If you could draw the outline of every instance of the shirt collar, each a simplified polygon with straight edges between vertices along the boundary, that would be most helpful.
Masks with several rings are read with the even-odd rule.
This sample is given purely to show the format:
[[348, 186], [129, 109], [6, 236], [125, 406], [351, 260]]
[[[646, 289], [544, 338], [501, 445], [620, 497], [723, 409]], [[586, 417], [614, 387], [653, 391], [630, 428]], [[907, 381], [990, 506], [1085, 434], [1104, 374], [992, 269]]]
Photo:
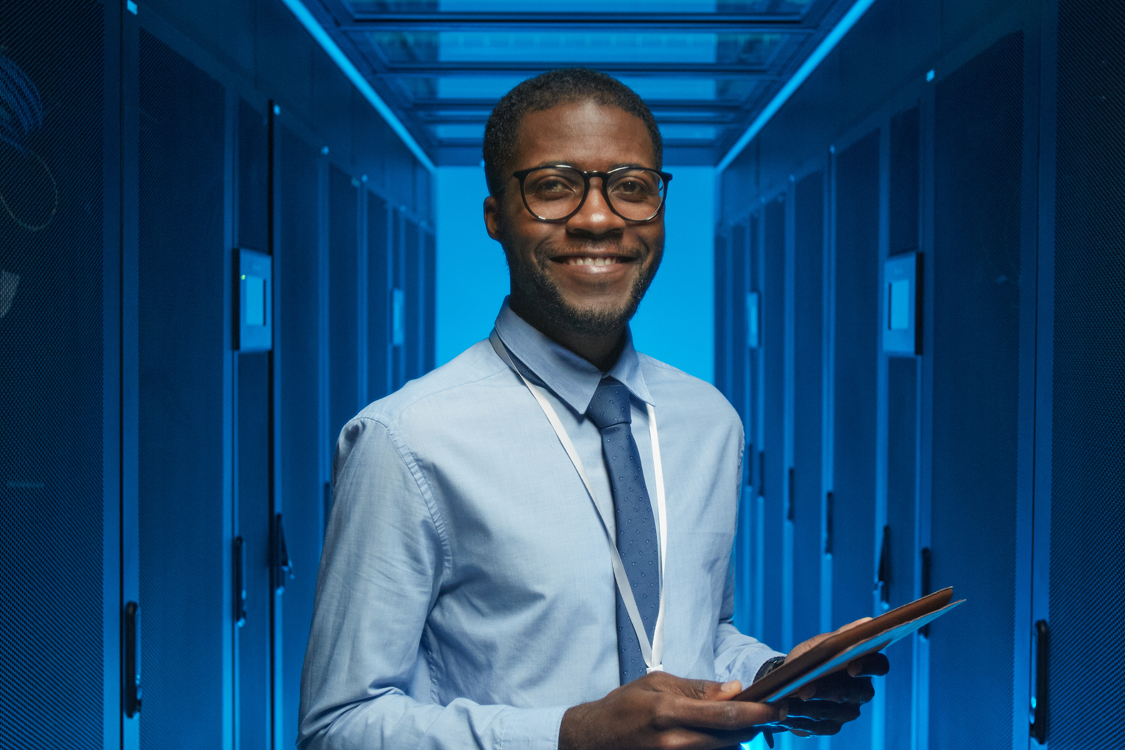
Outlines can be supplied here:
[[634, 347], [630, 330], [627, 326], [625, 345], [615, 365], [608, 373], [604, 373], [591, 363], [552, 340], [512, 311], [506, 297], [495, 323], [496, 332], [508, 350], [525, 365], [566, 404], [578, 414], [584, 414], [602, 377], [608, 375], [623, 383], [633, 396], [651, 405], [652, 399], [641, 373], [639, 357]]

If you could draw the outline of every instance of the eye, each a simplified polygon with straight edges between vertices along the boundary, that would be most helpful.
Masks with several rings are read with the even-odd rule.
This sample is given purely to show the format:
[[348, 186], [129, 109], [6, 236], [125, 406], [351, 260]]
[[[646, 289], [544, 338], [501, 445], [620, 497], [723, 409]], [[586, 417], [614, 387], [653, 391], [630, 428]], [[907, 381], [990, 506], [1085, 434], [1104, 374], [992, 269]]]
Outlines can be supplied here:
[[535, 187], [536, 191], [542, 193], [564, 192], [570, 190], [570, 185], [560, 178], [556, 177], [549, 177], [540, 181]]
[[633, 175], [624, 175], [611, 186], [611, 193], [615, 198], [632, 201], [646, 201], [652, 198], [657, 191], [649, 182], [642, 177]]

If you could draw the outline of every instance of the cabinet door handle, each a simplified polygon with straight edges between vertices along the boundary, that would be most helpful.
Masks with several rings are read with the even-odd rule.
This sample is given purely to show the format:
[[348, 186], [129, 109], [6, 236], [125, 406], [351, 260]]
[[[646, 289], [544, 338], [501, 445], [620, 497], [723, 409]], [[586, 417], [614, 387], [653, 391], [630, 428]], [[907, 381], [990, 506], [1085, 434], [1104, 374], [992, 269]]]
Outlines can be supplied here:
[[794, 521], [795, 515], [795, 469], [791, 467], [788, 469], [787, 518], [790, 522]]
[[135, 602], [128, 602], [125, 606], [123, 613], [122, 633], [124, 662], [122, 675], [124, 712], [128, 718], [134, 717], [141, 709], [142, 699], [141, 676], [141, 614], [139, 605]]
[[890, 578], [890, 525], [884, 525], [879, 562], [878, 567], [878, 585], [880, 596], [880, 601], [884, 609], [888, 609], [890, 602], [889, 592]]
[[[924, 547], [921, 551], [921, 578], [922, 596], [926, 596], [932, 593], [931, 573], [932, 569], [932, 556], [930, 547]], [[929, 639], [931, 625], [927, 624], [918, 629], [921, 636]]]
[[234, 539], [232, 564], [234, 580], [233, 593], [233, 616], [236, 627], [242, 627], [245, 623], [247, 618], [246, 607], [247, 596], [246, 585], [246, 566], [244, 544], [243, 538], [239, 536]]
[[272, 576], [273, 586], [276, 593], [283, 593], [285, 589], [285, 581], [295, 578], [292, 562], [288, 554], [283, 525], [282, 514], [278, 513], [274, 519], [272, 538]]
[[1031, 707], [1030, 735], [1040, 745], [1046, 744], [1048, 733], [1049, 681], [1048, 665], [1049, 661], [1049, 624], [1044, 620], [1038, 620], [1034, 627], [1035, 653], [1033, 683], [1033, 692]]
[[824, 554], [831, 556], [833, 553], [834, 531], [834, 493], [830, 491], [826, 493], [826, 530], [824, 550]]
[[759, 451], [758, 456], [759, 461], [758, 488], [758, 496], [765, 498], [765, 479], [766, 471], [764, 451]]

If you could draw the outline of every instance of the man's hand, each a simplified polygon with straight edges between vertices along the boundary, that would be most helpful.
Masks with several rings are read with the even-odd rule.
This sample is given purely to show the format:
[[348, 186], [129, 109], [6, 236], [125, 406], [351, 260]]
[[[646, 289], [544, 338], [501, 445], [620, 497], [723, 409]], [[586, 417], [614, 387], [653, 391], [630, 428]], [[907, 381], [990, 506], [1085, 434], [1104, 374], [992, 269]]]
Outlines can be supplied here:
[[662, 672], [654, 672], [612, 691], [602, 699], [572, 707], [564, 715], [560, 729], [559, 750], [636, 750], [676, 748], [680, 750], [712, 750], [752, 739], [763, 725], [777, 724], [786, 718], [786, 707], [730, 700], [743, 689], [738, 681], [721, 684], [710, 681], [685, 679]]
[[[799, 736], [836, 734], [844, 724], [859, 717], [861, 705], [870, 701], [874, 696], [874, 689], [870, 677], [885, 675], [889, 670], [889, 660], [881, 652], [864, 656], [849, 663], [846, 670], [827, 675], [801, 688], [796, 697], [780, 701], [788, 708], [787, 717], [781, 724]], [[863, 618], [844, 626], [833, 633], [820, 634], [796, 646], [786, 658], [787, 662], [799, 656], [831, 636], [872, 619]]]

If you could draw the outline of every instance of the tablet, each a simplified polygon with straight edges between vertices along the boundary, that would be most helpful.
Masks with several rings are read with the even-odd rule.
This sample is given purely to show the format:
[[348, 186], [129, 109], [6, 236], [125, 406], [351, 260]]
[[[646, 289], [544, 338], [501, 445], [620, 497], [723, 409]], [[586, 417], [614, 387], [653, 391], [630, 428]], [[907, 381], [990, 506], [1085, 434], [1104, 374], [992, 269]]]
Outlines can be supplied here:
[[762, 702], [773, 701], [793, 694], [805, 685], [821, 677], [844, 668], [852, 660], [881, 650], [962, 604], [965, 600], [952, 601], [953, 589], [949, 587], [897, 608], [843, 632], [832, 635], [808, 651], [755, 682], [738, 695], [735, 700]]

